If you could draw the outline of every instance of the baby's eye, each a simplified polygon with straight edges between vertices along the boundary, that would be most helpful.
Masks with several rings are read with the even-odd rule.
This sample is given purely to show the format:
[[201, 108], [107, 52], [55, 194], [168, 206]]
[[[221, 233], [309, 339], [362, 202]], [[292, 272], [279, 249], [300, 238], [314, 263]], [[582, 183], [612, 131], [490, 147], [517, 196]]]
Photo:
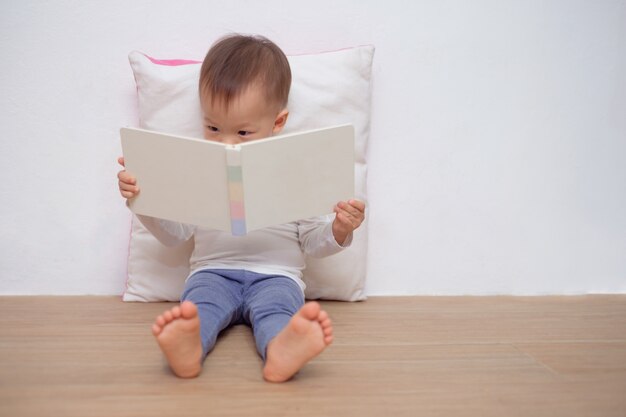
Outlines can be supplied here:
[[251, 134], [251, 132], [243, 130], [239, 130], [241, 131], [238, 131], [238, 135], [243, 136], [247, 136]]
[[209, 126], [211, 125], [207, 126], [206, 126], [209, 131], [213, 132], [217, 132], [220, 130], [217, 127], [213, 126]]

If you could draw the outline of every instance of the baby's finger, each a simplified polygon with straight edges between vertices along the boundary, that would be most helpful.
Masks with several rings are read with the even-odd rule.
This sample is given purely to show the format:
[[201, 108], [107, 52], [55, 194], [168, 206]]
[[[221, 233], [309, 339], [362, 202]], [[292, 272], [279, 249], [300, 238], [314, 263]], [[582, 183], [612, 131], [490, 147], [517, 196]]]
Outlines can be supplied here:
[[346, 216], [341, 213], [337, 212], [335, 218], [335, 222], [338, 223], [338, 227], [342, 230], [348, 231], [352, 229], [351, 223], [348, 220]]
[[365, 203], [359, 200], [353, 199], [351, 200], [349, 200], [348, 203], [353, 207], [357, 209], [358, 211], [363, 212], [365, 211]]
[[346, 202], [341, 202], [337, 204], [339, 209], [344, 211], [351, 215], [351, 216], [356, 217], [360, 216], [362, 212], [357, 208]]
[[124, 170], [119, 172], [118, 173], [118, 179], [122, 182], [128, 183], [130, 184], [134, 184], [136, 183], [136, 179], [131, 175], [125, 171]]
[[365, 216], [364, 212], [358, 210], [351, 206], [348, 206], [348, 209], [346, 210], [339, 208], [338, 209], [343, 211], [343, 215], [347, 218], [355, 229], [359, 227], [364, 220]]
[[357, 228], [360, 223], [360, 221], [353, 216], [348, 212], [339, 208], [336, 212], [336, 217], [338, 221], [351, 229]]
[[132, 184], [127, 183], [120, 181], [119, 182], [119, 186], [120, 190], [125, 191], [127, 191], [135, 193], [138, 191], [138, 187]]
[[118, 162], [121, 166], [125, 167], [124, 157], [122, 156], [120, 157], [119, 157], [117, 161], [118, 161]]

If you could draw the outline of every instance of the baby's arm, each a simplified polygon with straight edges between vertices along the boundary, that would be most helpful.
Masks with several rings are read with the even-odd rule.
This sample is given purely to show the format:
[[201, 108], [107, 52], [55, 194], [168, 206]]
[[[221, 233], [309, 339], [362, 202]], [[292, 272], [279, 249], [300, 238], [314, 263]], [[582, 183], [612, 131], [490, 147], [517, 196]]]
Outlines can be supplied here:
[[364, 219], [365, 204], [357, 200], [351, 200], [348, 202], [340, 202], [335, 208], [336, 215], [334, 221], [330, 215], [299, 221], [298, 224], [299, 238], [302, 249], [307, 255], [318, 258], [329, 256], [337, 253], [351, 245], [352, 239], [352, 232], [361, 224]]
[[[194, 233], [194, 227], [186, 224], [164, 220], [153, 217], [137, 214], [136, 216], [140, 221], [163, 245], [170, 246], [175, 246], [183, 243], [189, 239]], [[128, 200], [135, 197], [139, 192], [136, 179], [124, 169], [118, 172], [119, 188], [122, 197], [126, 198], [128, 206]], [[123, 167], [125, 167], [124, 158], [120, 157], [117, 162]]]
[[338, 244], [343, 245], [350, 234], [361, 225], [365, 217], [365, 204], [361, 201], [352, 199], [346, 202], [340, 202], [335, 206], [334, 211], [336, 214], [332, 227], [333, 234]]

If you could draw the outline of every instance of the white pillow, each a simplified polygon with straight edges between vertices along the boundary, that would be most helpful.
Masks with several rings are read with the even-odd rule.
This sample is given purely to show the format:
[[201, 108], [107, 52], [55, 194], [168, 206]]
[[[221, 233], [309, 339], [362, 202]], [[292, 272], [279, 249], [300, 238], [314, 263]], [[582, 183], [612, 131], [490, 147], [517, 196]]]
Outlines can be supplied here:
[[[369, 132], [371, 67], [374, 51], [374, 46], [361, 46], [337, 51], [288, 57], [292, 72], [292, 83], [288, 107], [290, 114], [284, 133], [310, 129], [344, 123], [353, 123], [356, 135], [355, 197], [367, 203], [366, 176], [367, 172], [366, 155]], [[136, 79], [139, 110], [140, 128], [202, 138], [202, 118], [198, 95], [198, 81], [201, 62], [185, 60], [157, 60], [134, 50], [128, 57]], [[129, 250], [127, 287], [123, 297], [123, 301], [178, 301], [189, 271], [189, 259], [193, 246], [193, 238], [181, 247], [167, 248], [161, 245], [141, 224], [137, 219], [133, 218]], [[306, 284], [305, 296], [309, 299], [322, 299], [352, 301], [365, 299], [366, 258], [367, 252], [367, 211], [366, 220], [355, 232], [351, 247], [333, 256], [321, 259], [307, 258], [303, 279]]]

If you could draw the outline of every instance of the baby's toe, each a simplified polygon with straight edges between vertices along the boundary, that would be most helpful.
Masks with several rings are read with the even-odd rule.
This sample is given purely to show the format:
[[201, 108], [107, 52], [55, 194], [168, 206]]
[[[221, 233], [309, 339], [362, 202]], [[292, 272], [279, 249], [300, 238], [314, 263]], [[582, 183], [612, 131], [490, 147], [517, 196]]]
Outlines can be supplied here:
[[171, 322], [174, 318], [172, 313], [169, 309], [162, 314], [167, 323]]
[[320, 306], [318, 302], [313, 301], [307, 303], [299, 310], [298, 314], [308, 320], [313, 321], [318, 319], [320, 312]]
[[329, 317], [326, 311], [325, 310], [321, 310], [319, 314], [317, 320], [321, 323], [329, 318]]
[[181, 313], [183, 318], [190, 319], [194, 318], [197, 314], [197, 308], [195, 304], [193, 302], [189, 301], [184, 301], [180, 306]]
[[171, 311], [173, 318], [177, 319], [181, 317], [181, 310], [179, 306], [178, 306], [171, 308]]
[[167, 324], [167, 322], [163, 315], [160, 315], [156, 318], [155, 323], [155, 324], [162, 328], [163, 327]]

